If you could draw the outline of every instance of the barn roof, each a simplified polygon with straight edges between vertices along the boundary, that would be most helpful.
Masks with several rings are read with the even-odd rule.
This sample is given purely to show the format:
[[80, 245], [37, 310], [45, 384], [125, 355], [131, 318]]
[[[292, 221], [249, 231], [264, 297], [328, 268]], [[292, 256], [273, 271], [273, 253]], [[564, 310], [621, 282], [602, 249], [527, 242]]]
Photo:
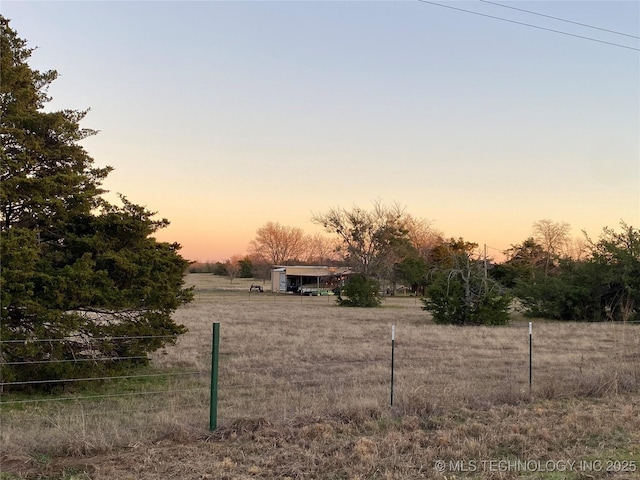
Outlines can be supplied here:
[[318, 277], [326, 277], [350, 273], [350, 269], [345, 267], [312, 266], [275, 266], [272, 268], [280, 270], [284, 269], [287, 275]]

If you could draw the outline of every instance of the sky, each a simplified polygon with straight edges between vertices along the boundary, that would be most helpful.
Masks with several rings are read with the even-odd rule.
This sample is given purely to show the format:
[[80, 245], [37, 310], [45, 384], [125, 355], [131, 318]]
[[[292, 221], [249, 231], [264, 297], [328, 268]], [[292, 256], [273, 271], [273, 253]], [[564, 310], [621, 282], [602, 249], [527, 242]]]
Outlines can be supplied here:
[[428, 220], [447, 237], [459, 237], [486, 246], [493, 256], [532, 235], [532, 223], [542, 219], [570, 223], [574, 237], [584, 230], [596, 239], [604, 226], [617, 228], [621, 220], [640, 227], [640, 50], [640, 1], [506, 1], [501, 4], [600, 28], [594, 29], [480, 1], [337, 1], [2, 1], [0, 9], [18, 35], [36, 48], [29, 65], [38, 70], [56, 69], [61, 76], [50, 86], [48, 110], [91, 108], [81, 126], [101, 131], [82, 143], [97, 165], [115, 167], [104, 183], [112, 200], [118, 192], [170, 220], [171, 225], [156, 234], [159, 240], [181, 243], [184, 257], [200, 261], [223, 261], [235, 254], [244, 254], [257, 229], [269, 221], [300, 228], [311, 234], [323, 231], [310, 218], [333, 207], [372, 207], [374, 201], [402, 204], [411, 215]]

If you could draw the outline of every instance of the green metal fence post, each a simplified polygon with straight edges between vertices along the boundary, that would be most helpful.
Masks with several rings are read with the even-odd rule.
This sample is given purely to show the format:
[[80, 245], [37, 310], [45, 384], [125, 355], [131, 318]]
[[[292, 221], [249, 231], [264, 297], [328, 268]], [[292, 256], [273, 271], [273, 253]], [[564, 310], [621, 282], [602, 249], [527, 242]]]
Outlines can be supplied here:
[[213, 323], [212, 346], [211, 369], [211, 382], [210, 389], [211, 387], [210, 402], [210, 430], [212, 431], [217, 428], [218, 384], [218, 365], [219, 349], [220, 327], [220, 323]]

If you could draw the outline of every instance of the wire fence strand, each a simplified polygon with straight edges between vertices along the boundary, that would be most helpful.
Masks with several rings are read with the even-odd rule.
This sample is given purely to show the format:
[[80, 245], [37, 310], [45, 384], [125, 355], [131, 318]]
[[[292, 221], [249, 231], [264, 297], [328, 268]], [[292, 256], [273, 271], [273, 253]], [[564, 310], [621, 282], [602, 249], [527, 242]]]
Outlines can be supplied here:
[[1, 382], [0, 387], [15, 385], [33, 385], [59, 383], [68, 383], [86, 381], [98, 381], [122, 379], [143, 378], [183, 376], [201, 374], [206, 373], [201, 371], [194, 371], [192, 372], [185, 372], [165, 373], [151, 374], [129, 375], [97, 377], [75, 378], [69, 378], [45, 380], [18, 381], [16, 382]]
[[155, 339], [160, 338], [164, 339], [169, 338], [178, 338], [174, 335], [159, 335], [137, 336], [112, 336], [98, 337], [82, 336], [82, 334], [78, 334], [76, 339], [75, 336], [56, 338], [46, 338], [42, 339], [32, 338], [5, 340], [0, 340], [0, 344], [30, 343], [53, 342], [65, 342], [82, 340], [87, 341], [98, 341], [121, 340]]
[[152, 395], [157, 395], [169, 393], [184, 393], [207, 390], [207, 387], [196, 387], [198, 388], [182, 389], [173, 389], [150, 391], [133, 392], [109, 394], [78, 396], [49, 398], [18, 400], [10, 400], [6, 401], [0, 400], [0, 406], [7, 405], [14, 405], [40, 403], [51, 402], [78, 401], [85, 400], [91, 400], [113, 398]]
[[32, 364], [63, 363], [97, 362], [104, 361], [118, 361], [122, 360], [143, 359], [149, 359], [149, 356], [130, 356], [126, 357], [107, 357], [89, 358], [67, 359], [61, 359], [59, 360], [55, 359], [43, 360], [21, 361], [0, 362], [0, 366], [5, 365], [28, 365]]

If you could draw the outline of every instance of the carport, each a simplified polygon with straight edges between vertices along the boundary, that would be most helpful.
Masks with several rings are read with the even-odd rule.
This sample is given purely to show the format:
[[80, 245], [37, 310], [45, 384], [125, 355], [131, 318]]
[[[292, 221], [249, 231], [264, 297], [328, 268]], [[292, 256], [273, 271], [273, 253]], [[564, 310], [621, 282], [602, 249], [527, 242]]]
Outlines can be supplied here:
[[[342, 281], [342, 278], [350, 273], [350, 269], [343, 267], [313, 266], [274, 266], [271, 271], [272, 292], [283, 293], [289, 292], [294, 293], [317, 294], [326, 293], [334, 288]], [[303, 291], [300, 290], [304, 287]]]

